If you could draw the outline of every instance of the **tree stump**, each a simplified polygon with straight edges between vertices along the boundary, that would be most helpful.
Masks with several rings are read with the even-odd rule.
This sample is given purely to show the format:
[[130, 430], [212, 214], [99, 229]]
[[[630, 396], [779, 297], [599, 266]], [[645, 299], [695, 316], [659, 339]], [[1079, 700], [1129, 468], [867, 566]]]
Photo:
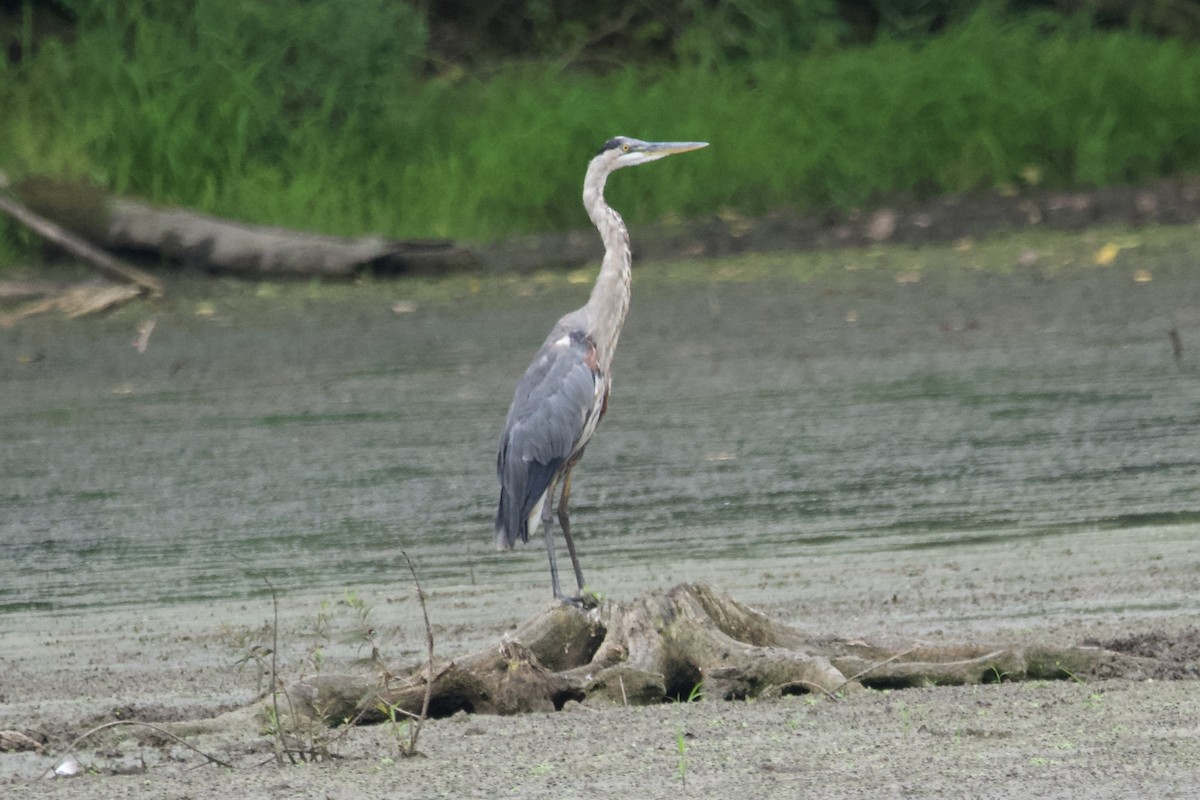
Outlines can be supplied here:
[[[429, 716], [441, 717], [460, 712], [503, 714], [558, 710], [572, 701], [589, 705], [640, 705], [695, 698], [734, 700], [756, 697], [816, 693], [832, 696], [866, 687], [885, 688], [998, 682], [1011, 680], [1103, 677], [1140, 674], [1152, 660], [1087, 646], [1017, 648], [961, 645], [888, 648], [857, 640], [808, 637], [797, 629], [774, 621], [704, 583], [679, 585], [664, 593], [649, 593], [628, 602], [607, 601], [587, 609], [556, 603], [490, 648], [433, 667]], [[375, 677], [331, 675], [300, 681], [288, 690], [289, 697], [307, 713], [335, 724], [351, 718], [366, 723], [384, 721], [384, 704], [418, 715], [431, 677], [428, 663], [399, 672]]]

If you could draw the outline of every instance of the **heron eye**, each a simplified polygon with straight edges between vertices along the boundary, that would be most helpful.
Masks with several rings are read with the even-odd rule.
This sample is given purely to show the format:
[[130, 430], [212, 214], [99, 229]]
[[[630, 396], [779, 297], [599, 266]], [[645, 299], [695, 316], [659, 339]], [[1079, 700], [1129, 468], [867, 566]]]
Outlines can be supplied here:
[[625, 152], [629, 152], [630, 150], [630, 145], [627, 143], [622, 145], [622, 151]]

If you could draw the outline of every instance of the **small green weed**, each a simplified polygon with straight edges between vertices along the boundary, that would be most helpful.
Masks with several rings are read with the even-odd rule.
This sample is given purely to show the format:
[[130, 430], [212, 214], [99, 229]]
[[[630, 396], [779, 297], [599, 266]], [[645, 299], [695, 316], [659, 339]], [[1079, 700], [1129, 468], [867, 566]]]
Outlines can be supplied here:
[[686, 793], [687, 787], [687, 752], [686, 735], [682, 725], [678, 725], [676, 732], [676, 747], [678, 756], [677, 765], [677, 774], [682, 790]]
[[1000, 670], [997, 666], [994, 665], [989, 668], [989, 675], [985, 675], [985, 682], [998, 684], [1003, 683], [1010, 679], [1009, 672]]
[[[302, 708], [295, 702], [282, 675], [279, 659], [279, 600], [273, 585], [264, 577], [272, 599], [272, 620], [259, 629], [234, 630], [224, 625], [226, 641], [239, 653], [235, 666], [256, 665], [259, 682], [259, 691], [265, 698], [262, 733], [273, 742], [275, 761], [294, 764], [313, 761], [325, 761], [337, 756], [333, 746], [351, 731], [367, 708], [353, 718], [333, 720], [340, 728], [331, 727], [328, 709], [317, 704]], [[413, 713], [387, 700], [392, 677], [376, 629], [371, 623], [372, 607], [354, 591], [346, 591], [339, 605], [351, 613], [353, 620], [348, 626], [340, 623], [335, 605], [326, 599], [321, 602], [309, 637], [311, 642], [302, 660], [302, 671], [309, 679], [319, 677], [326, 662], [326, 649], [332, 642], [332, 632], [349, 629], [349, 640], [359, 647], [371, 648], [367, 664], [378, 673], [380, 683], [379, 698], [373, 708], [382, 714], [393, 735], [399, 755], [406, 757], [418, 755], [417, 744], [421, 728], [427, 718], [433, 682], [428, 679], [421, 713]], [[433, 638], [424, 593], [414, 564], [403, 549], [401, 554], [414, 581], [425, 627], [427, 656], [427, 675], [432, 676]], [[265, 678], [270, 686], [264, 691], [261, 684]]]

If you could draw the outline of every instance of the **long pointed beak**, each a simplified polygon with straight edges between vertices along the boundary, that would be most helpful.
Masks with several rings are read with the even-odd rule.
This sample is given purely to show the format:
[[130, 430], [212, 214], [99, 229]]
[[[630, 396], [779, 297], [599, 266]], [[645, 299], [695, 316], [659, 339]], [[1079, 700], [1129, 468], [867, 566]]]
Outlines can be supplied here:
[[707, 142], [652, 142], [645, 145], [643, 152], [650, 154], [663, 156], [691, 151], [703, 148], [709, 145]]

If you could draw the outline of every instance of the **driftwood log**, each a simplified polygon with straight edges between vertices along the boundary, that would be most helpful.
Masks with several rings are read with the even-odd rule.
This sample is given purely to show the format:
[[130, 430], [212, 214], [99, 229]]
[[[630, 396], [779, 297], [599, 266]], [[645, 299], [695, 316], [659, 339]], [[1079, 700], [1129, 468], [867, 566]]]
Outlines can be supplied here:
[[183, 208], [158, 206], [129, 198], [113, 196], [96, 187], [41, 178], [29, 178], [14, 184], [13, 191], [25, 205], [73, 232], [109, 250], [138, 253], [208, 271], [265, 276], [307, 276], [348, 277], [367, 266], [386, 272], [441, 272], [478, 266], [477, 254], [448, 240], [391, 240], [376, 236], [347, 238], [230, 221]]
[[[572, 701], [589, 705], [650, 704], [693, 697], [696, 690], [709, 699], [735, 700], [756, 697], [816, 693], [831, 696], [868, 687], [884, 688], [1000, 682], [1009, 680], [1082, 678], [1137, 674], [1147, 660], [1095, 647], [1014, 647], [970, 645], [883, 647], [856, 640], [811, 637], [767, 617], [704, 584], [680, 584], [666, 593], [651, 593], [625, 603], [608, 601], [587, 610], [557, 603], [489, 648], [433, 667], [429, 716], [444, 717], [460, 711], [495, 714], [559, 710]], [[381, 676], [324, 675], [291, 685], [287, 696], [306, 713], [334, 724], [352, 718], [366, 723], [383, 721], [382, 703], [415, 715], [420, 713], [431, 668], [426, 663], [408, 670]]]

